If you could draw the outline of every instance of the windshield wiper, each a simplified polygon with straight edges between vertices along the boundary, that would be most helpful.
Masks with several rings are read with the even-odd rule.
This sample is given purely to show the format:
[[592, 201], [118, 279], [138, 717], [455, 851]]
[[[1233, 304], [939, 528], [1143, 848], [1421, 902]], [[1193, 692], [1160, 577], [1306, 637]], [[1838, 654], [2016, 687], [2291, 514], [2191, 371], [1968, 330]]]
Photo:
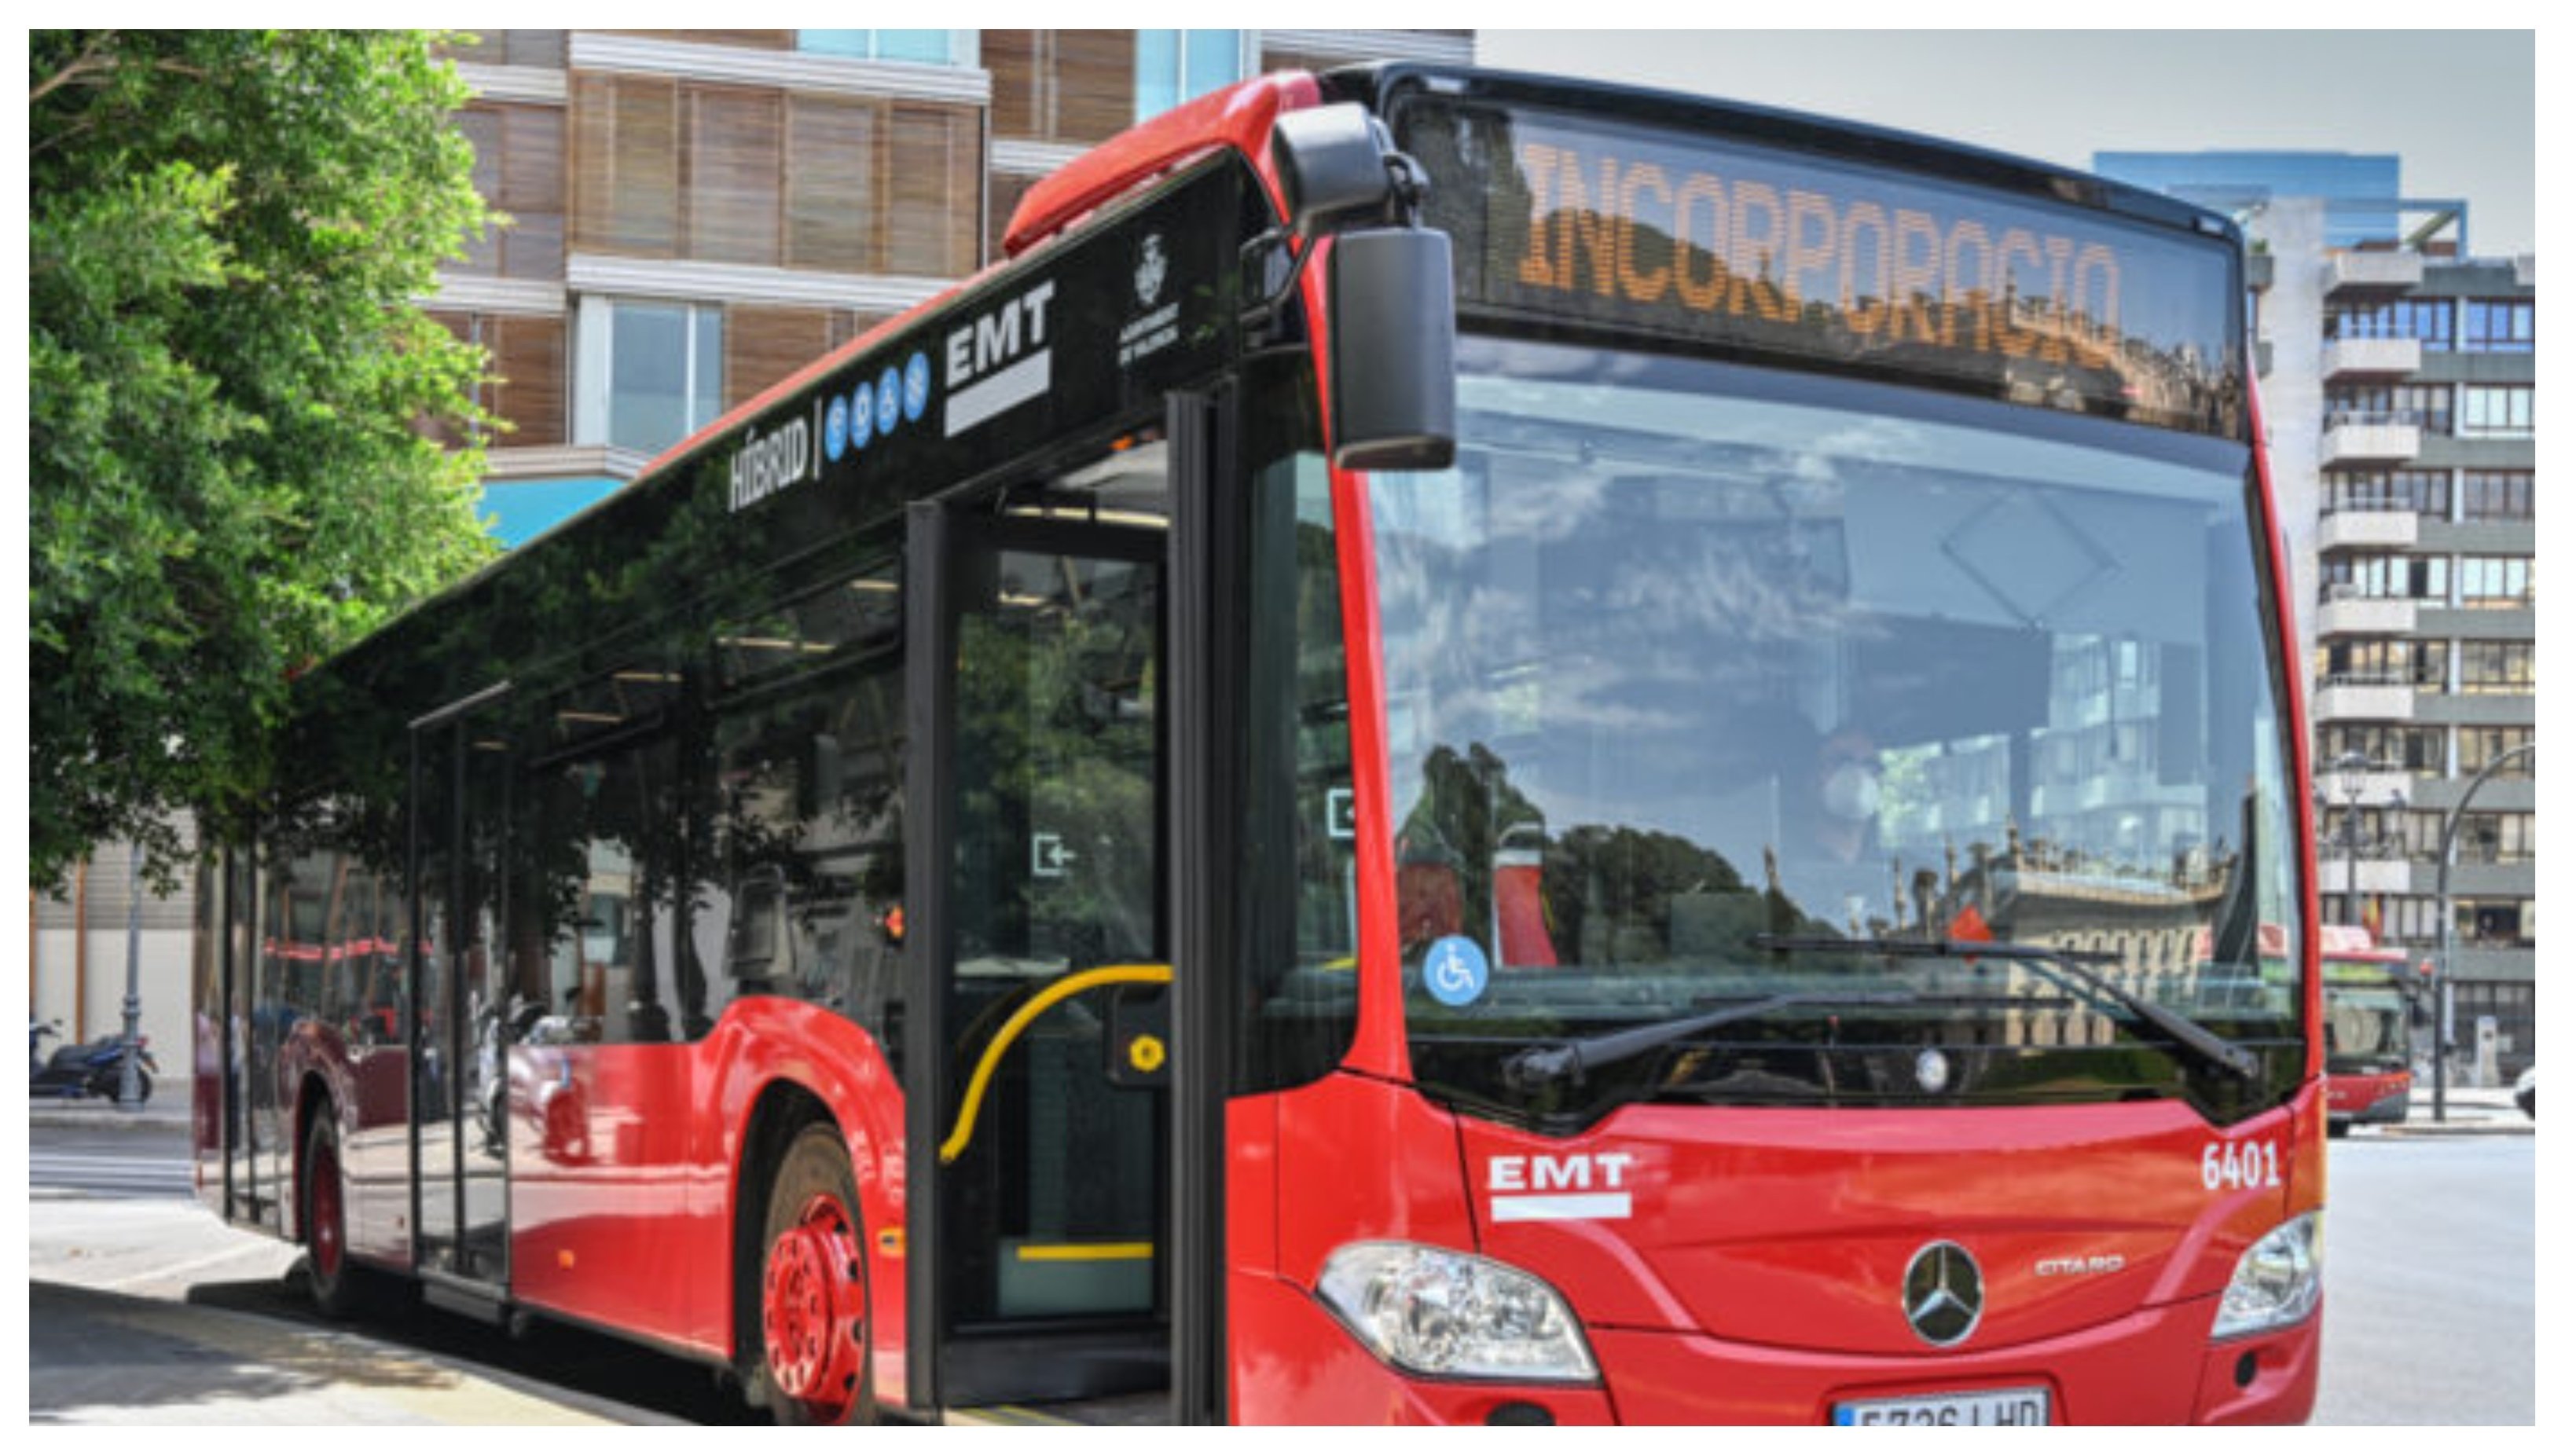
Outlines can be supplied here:
[[1516, 1052], [1504, 1063], [1503, 1077], [1510, 1090], [1525, 1093], [1538, 1092], [1560, 1081], [1580, 1081], [1587, 1072], [1634, 1058], [1726, 1024], [1752, 1019], [1782, 1008], [1804, 1004], [1835, 1006], [1909, 1005], [1918, 998], [1907, 991], [1865, 993], [1819, 992], [1787, 992], [1724, 1010]]
[[2077, 950], [2023, 943], [1951, 939], [1907, 939], [1867, 940], [1833, 937], [1797, 937], [1757, 935], [1749, 942], [1760, 949], [1782, 951], [1853, 952], [1894, 956], [1986, 957], [2019, 963], [2049, 979], [2100, 993], [2119, 1003], [2185, 1047], [2244, 1080], [2259, 1078], [2262, 1063], [2254, 1053], [2220, 1037], [2176, 1012], [2146, 998], [2087, 968], [2088, 964], [2119, 964], [2123, 958], [2114, 952]]

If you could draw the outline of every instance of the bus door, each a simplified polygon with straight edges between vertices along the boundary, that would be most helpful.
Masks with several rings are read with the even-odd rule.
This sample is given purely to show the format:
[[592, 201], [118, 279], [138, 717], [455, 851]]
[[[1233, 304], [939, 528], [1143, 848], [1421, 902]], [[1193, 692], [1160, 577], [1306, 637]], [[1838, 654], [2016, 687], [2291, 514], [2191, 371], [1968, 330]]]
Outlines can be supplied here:
[[416, 962], [409, 1019], [412, 1054], [411, 1125], [416, 1266], [424, 1275], [495, 1289], [506, 1283], [506, 1066], [500, 929], [505, 917], [503, 860], [512, 758], [502, 685], [417, 721], [412, 730], [412, 843]]
[[912, 1012], [904, 1068], [909, 1109], [910, 1398], [953, 1407], [1126, 1396], [1168, 1389], [1165, 1246], [1169, 950], [1163, 578], [1166, 535], [1138, 511], [1024, 514], [930, 502], [911, 508], [909, 545], [911, 763], [908, 886]]

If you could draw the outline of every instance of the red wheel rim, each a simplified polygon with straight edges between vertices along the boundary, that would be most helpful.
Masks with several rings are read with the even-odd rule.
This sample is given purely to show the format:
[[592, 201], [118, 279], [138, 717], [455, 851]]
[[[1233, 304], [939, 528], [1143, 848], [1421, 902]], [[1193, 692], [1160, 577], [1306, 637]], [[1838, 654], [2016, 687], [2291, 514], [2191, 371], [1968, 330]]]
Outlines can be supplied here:
[[852, 1220], [835, 1197], [822, 1193], [809, 1199], [794, 1224], [777, 1236], [768, 1253], [763, 1306], [766, 1360], [776, 1390], [828, 1419], [842, 1419], [854, 1400], [861, 1371], [864, 1339], [860, 1252]]
[[325, 1140], [317, 1149], [308, 1175], [311, 1180], [312, 1227], [309, 1233], [311, 1254], [317, 1272], [326, 1280], [336, 1280], [341, 1270], [344, 1254], [344, 1236], [341, 1186], [334, 1146]]

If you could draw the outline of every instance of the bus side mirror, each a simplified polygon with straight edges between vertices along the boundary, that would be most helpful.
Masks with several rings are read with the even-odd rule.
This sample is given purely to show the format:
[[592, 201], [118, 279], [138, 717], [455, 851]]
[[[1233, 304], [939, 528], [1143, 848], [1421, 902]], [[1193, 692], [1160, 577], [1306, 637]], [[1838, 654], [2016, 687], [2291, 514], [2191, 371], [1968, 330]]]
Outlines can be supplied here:
[[1332, 458], [1337, 467], [1352, 470], [1439, 470], [1455, 459], [1457, 418], [1454, 355], [1455, 320], [1451, 245], [1447, 234], [1418, 228], [1382, 228], [1336, 234], [1328, 264], [1328, 319], [1331, 385]]
[[1303, 239], [1317, 235], [1328, 224], [1362, 212], [1381, 212], [1394, 198], [1393, 180], [1384, 164], [1386, 133], [1377, 130], [1368, 111], [1356, 103], [1342, 103], [1283, 115], [1276, 120], [1271, 140], [1277, 172], [1294, 228]]
[[1411, 225], [1428, 184], [1421, 168], [1394, 149], [1388, 130], [1359, 104], [1343, 103], [1284, 115], [1276, 121], [1272, 140], [1275, 163], [1303, 259], [1321, 236], [1329, 239], [1327, 291], [1330, 339], [1332, 459], [1340, 469], [1431, 470], [1449, 467], [1455, 455], [1454, 299], [1451, 246], [1447, 235]]

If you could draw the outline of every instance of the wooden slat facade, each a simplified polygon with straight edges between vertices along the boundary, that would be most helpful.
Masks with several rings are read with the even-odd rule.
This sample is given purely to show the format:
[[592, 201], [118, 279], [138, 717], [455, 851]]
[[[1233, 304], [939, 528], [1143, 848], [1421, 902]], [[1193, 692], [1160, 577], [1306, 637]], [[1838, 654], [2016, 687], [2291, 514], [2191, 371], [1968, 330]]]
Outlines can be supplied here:
[[[1069, 148], [1103, 141], [1133, 122], [1137, 92], [1137, 33], [1129, 30], [982, 30], [978, 60], [988, 79], [987, 105], [744, 83], [737, 67], [723, 81], [643, 70], [569, 68], [557, 104], [525, 99], [542, 87], [508, 88], [508, 99], [476, 100], [456, 121], [476, 149], [475, 184], [511, 222], [450, 270], [461, 277], [565, 285], [577, 256], [735, 269], [886, 279], [960, 279], [999, 255], [998, 240], [1034, 176], [989, 170], [992, 138]], [[573, 442], [576, 293], [565, 291], [549, 317], [522, 298], [459, 305], [440, 316], [452, 330], [489, 348], [495, 371], [484, 400], [514, 427], [495, 447], [549, 447]], [[722, 401], [744, 400], [876, 321], [845, 310], [759, 302], [753, 289], [727, 299], [685, 295], [722, 313]], [[475, 66], [564, 71], [577, 49], [568, 31], [497, 31], [448, 46], [448, 55]], [[759, 53], [794, 52], [797, 31], [620, 31], [613, 34]], [[1275, 52], [1267, 68], [1333, 62]]]

